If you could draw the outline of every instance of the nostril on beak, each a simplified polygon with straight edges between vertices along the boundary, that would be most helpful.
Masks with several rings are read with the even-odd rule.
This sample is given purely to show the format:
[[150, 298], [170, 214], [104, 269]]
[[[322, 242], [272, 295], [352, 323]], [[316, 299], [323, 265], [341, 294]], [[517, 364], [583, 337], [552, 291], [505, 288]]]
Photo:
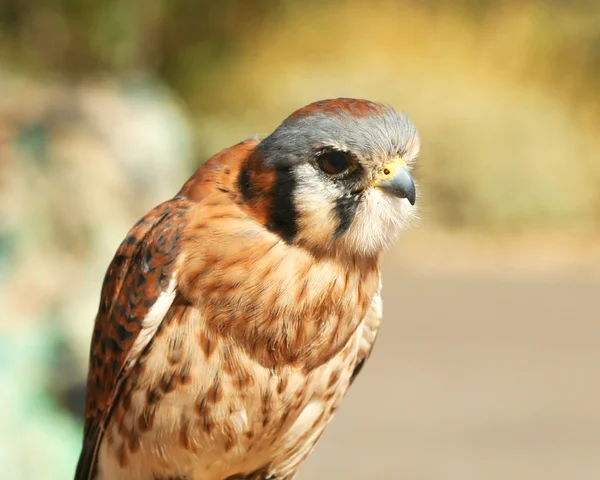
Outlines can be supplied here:
[[[416, 199], [416, 188], [412, 176], [406, 167], [401, 167], [396, 170], [391, 178], [385, 180], [378, 185], [385, 191], [399, 198], [406, 198], [414, 206]], [[389, 173], [389, 169], [384, 169], [383, 172], [388, 171]]]

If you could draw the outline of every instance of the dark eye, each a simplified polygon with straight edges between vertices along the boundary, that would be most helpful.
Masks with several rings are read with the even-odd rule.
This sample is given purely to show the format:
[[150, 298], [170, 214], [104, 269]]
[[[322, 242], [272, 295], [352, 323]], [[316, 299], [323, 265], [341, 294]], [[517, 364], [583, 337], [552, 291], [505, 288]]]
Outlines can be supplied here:
[[343, 173], [349, 169], [351, 165], [350, 158], [346, 152], [336, 151], [326, 151], [319, 156], [318, 161], [319, 168], [327, 174], [334, 175]]

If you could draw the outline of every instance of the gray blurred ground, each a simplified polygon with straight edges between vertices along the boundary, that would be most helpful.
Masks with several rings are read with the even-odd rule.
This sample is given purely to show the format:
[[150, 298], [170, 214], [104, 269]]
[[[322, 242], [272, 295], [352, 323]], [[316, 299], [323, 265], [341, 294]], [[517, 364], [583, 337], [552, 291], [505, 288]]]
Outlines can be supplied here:
[[481, 479], [588, 480], [600, 478], [600, 320], [598, 313], [600, 281], [570, 276], [531, 280], [478, 276], [419, 276], [390, 267], [384, 273], [384, 322], [375, 352], [307, 464], [301, 469], [300, 479], [338, 479], [477, 480]]

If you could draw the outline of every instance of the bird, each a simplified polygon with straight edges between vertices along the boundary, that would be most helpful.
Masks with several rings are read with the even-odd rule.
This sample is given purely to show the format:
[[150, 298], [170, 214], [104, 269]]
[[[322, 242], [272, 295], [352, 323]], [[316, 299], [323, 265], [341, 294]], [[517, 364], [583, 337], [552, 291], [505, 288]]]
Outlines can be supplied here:
[[420, 148], [419, 133], [410, 119], [387, 104], [357, 98], [334, 98], [317, 101], [296, 110], [264, 138], [252, 137], [213, 155], [186, 181], [175, 196], [152, 209], [131, 228], [117, 250], [105, 273], [91, 340], [82, 447], [75, 474], [77, 480], [292, 480], [316, 444], [373, 350], [382, 316], [381, 257], [416, 216], [416, 188], [412, 173]]

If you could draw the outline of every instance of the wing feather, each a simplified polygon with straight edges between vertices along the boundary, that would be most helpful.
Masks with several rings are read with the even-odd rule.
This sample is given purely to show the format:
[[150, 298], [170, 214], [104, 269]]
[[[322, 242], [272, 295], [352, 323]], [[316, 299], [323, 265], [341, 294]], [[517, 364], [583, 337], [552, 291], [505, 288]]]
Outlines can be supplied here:
[[177, 198], [159, 205], [140, 220], [130, 231], [119, 247], [108, 268], [103, 283], [99, 308], [95, 322], [91, 345], [87, 386], [83, 445], [75, 476], [75, 480], [88, 480], [94, 478], [96, 467], [96, 457], [103, 433], [122, 382], [146, 345], [150, 342], [175, 297], [175, 282], [176, 264], [179, 254], [181, 232], [184, 225], [188, 206], [187, 199]]

